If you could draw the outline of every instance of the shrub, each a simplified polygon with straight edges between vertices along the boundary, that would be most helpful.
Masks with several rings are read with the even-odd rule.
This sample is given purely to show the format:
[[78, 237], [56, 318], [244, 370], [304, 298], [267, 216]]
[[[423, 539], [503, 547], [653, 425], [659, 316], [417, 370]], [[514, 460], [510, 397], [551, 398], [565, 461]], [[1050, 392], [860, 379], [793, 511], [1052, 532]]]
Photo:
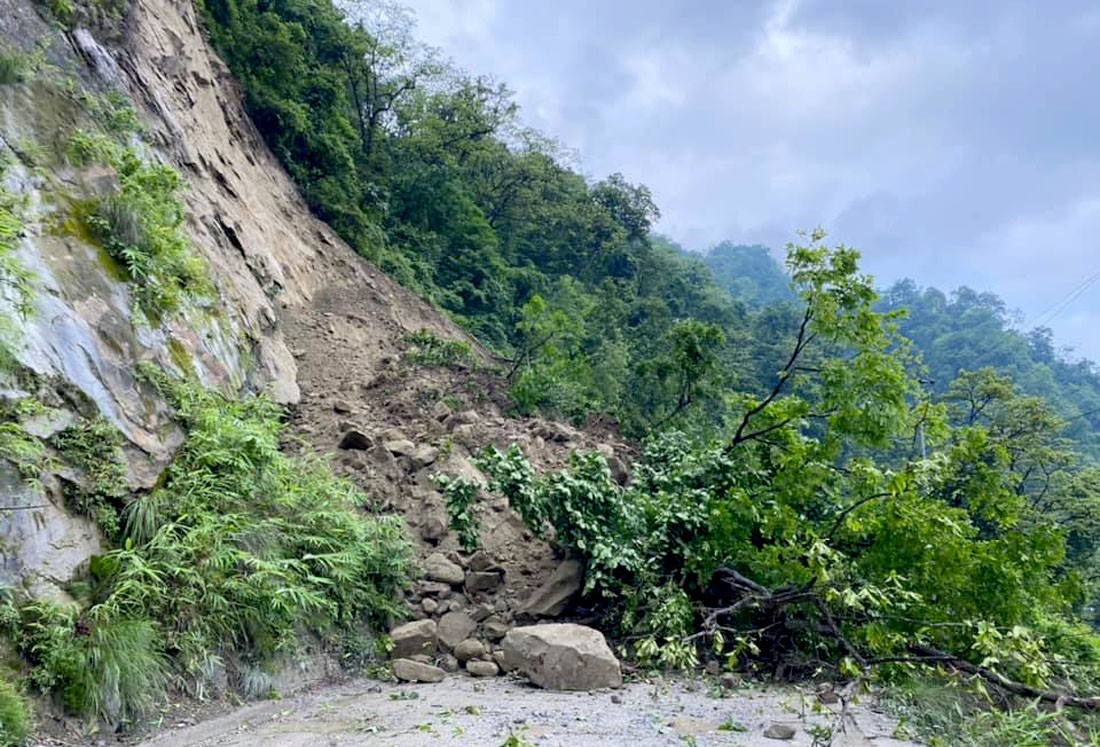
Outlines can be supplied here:
[[179, 310], [186, 300], [212, 296], [213, 288], [202, 260], [195, 254], [183, 229], [184, 207], [179, 194], [182, 184], [179, 174], [170, 165], [145, 163], [133, 148], [118, 146], [105, 138], [78, 131], [69, 143], [69, 155], [77, 164], [105, 160], [118, 174], [120, 185], [116, 194], [94, 200], [84, 207], [82, 216], [92, 236], [101, 243], [109, 255], [121, 263], [132, 284], [136, 305], [153, 320]]
[[4, 679], [0, 679], [0, 747], [19, 747], [24, 744], [29, 732], [29, 720], [28, 707], [26, 701], [13, 684]]
[[0, 85], [11, 85], [19, 83], [25, 80], [28, 70], [28, 66], [25, 58], [20, 54], [0, 51]]
[[95, 519], [109, 539], [118, 539], [120, 530], [119, 515], [123, 499], [128, 493], [125, 464], [121, 452], [121, 435], [105, 418], [99, 417], [67, 428], [54, 436], [50, 441], [64, 463], [83, 472], [82, 484], [69, 491], [70, 502], [76, 510]]
[[162, 694], [167, 683], [168, 668], [158, 627], [151, 619], [116, 617], [108, 606], [96, 605], [83, 612], [76, 606], [62, 607], [43, 602], [27, 604], [21, 610], [22, 626], [17, 639], [21, 649], [35, 666], [30, 679], [42, 692], [55, 693], [69, 710], [89, 718], [98, 718], [112, 725], [131, 724], [148, 715]]
[[424, 329], [406, 336], [404, 342], [407, 348], [403, 358], [408, 362], [415, 364], [434, 366], [473, 366], [475, 359], [472, 346], [468, 342], [443, 340], [438, 337], [428, 330]]

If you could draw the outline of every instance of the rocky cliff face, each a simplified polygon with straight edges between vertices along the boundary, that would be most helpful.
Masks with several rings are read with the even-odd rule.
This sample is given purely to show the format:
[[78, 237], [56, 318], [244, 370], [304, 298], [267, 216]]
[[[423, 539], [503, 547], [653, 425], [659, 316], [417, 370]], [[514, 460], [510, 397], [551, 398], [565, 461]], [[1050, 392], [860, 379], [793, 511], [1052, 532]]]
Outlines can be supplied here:
[[[412, 325], [430, 317], [436, 327], [455, 333], [424, 305], [363, 263], [309, 212], [248, 121], [226, 69], [206, 47], [191, 2], [136, 1], [108, 44], [84, 28], [65, 34], [30, 0], [0, 0], [0, 50], [24, 66], [21, 80], [0, 85], [0, 148], [6, 164], [2, 183], [21, 225], [12, 257], [31, 275], [30, 313], [20, 318], [12, 310], [14, 291], [5, 283], [6, 313], [18, 326], [13, 345], [19, 371], [5, 377], [3, 400], [12, 411], [31, 401], [49, 415], [35, 437], [52, 457], [49, 439], [72, 424], [102, 417], [122, 434], [127, 487], [140, 491], [154, 485], [183, 436], [170, 422], [167, 405], [133, 374], [139, 361], [152, 361], [169, 370], [189, 371], [209, 386], [230, 390], [266, 391], [285, 405], [299, 401], [296, 367], [279, 323], [281, 313], [309, 304], [318, 290], [337, 282], [364, 282], [385, 316]], [[100, 246], [72, 224], [71, 214], [80, 201], [115, 188], [118, 177], [107, 168], [74, 166], [66, 154], [66, 140], [75, 131], [95, 127], [95, 102], [120, 94], [133, 101], [146, 131], [134, 147], [149, 161], [173, 164], [183, 177], [187, 233], [193, 250], [205, 260], [217, 290], [213, 299], [152, 323], [135, 313], [132, 286]], [[94, 524], [66, 507], [64, 483], [88, 477], [66, 469], [47, 469], [38, 481], [24, 482], [5, 462], [0, 493], [0, 585], [27, 585], [34, 594], [55, 594], [102, 544]], [[8, 417], [21, 429], [27, 419]]]

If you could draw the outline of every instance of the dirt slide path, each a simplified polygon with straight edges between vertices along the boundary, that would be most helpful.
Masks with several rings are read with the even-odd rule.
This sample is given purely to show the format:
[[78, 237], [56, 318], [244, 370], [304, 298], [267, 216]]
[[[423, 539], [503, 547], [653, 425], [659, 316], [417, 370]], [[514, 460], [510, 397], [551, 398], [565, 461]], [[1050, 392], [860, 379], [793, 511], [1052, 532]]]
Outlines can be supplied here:
[[[814, 743], [813, 727], [836, 723], [834, 713], [814, 714], [815, 698], [792, 689], [746, 687], [719, 698], [701, 682], [678, 680], [630, 683], [620, 690], [589, 693], [558, 693], [543, 691], [513, 679], [478, 680], [454, 676], [439, 684], [398, 686], [362, 679], [285, 699], [255, 704], [207, 722], [161, 734], [140, 747], [258, 747], [262, 746], [313, 747], [372, 745], [502, 747], [513, 734], [521, 743], [545, 747], [633, 747], [671, 745], [766, 747], [827, 745], [829, 740]], [[894, 723], [865, 703], [853, 707], [844, 733], [834, 736], [832, 747], [918, 747], [913, 743], [892, 738]], [[763, 736], [766, 729], [779, 725], [793, 728], [794, 737], [784, 741]]]

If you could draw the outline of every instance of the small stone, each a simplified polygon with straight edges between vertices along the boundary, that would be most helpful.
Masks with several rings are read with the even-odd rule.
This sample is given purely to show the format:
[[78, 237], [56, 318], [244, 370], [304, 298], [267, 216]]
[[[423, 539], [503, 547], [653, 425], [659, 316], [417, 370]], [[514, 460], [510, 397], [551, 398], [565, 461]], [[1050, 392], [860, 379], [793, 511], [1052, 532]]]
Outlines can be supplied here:
[[502, 567], [483, 549], [479, 549], [469, 558], [468, 565], [470, 570], [478, 572], [493, 571], [503, 571]]
[[770, 739], [779, 740], [790, 740], [794, 738], [796, 731], [793, 727], [783, 724], [773, 724], [764, 731], [763, 736]]
[[415, 444], [406, 439], [384, 441], [383, 446], [393, 455], [403, 456], [411, 454], [415, 449]]
[[474, 659], [482, 658], [487, 652], [485, 644], [476, 639], [470, 638], [460, 642], [454, 649], [453, 654], [459, 661], [464, 663]]
[[337, 400], [332, 403], [333, 411], [338, 414], [350, 414], [353, 409], [349, 403], [343, 400]]
[[440, 606], [438, 601], [430, 597], [426, 597], [421, 602], [421, 606], [424, 612], [429, 615], [435, 614], [438, 610]]
[[444, 655], [439, 661], [438, 666], [446, 672], [449, 673], [454, 673], [460, 670], [460, 663], [456, 657], [452, 655]]
[[510, 629], [510, 626], [503, 622], [498, 620], [491, 620], [484, 623], [482, 630], [486, 638], [490, 640], [498, 640], [504, 637]]
[[465, 599], [460, 595], [456, 595], [450, 601], [448, 607], [448, 611], [459, 611], [465, 609], [466, 605]]
[[468, 592], [477, 592], [481, 591], [490, 592], [500, 587], [503, 582], [503, 574], [498, 572], [483, 572], [471, 571], [465, 575], [465, 586]]
[[469, 674], [476, 677], [495, 677], [500, 671], [498, 665], [492, 661], [478, 660], [471, 660], [466, 663], [466, 669]]
[[621, 696], [617, 694], [613, 694], [610, 699], [613, 704], [622, 704], [623, 700]]
[[413, 471], [418, 471], [430, 465], [436, 461], [440, 450], [431, 446], [424, 445], [416, 448], [409, 455], [410, 463]]
[[369, 435], [356, 428], [351, 428], [344, 432], [340, 439], [338, 445], [339, 449], [350, 450], [366, 451], [373, 447], [373, 442]]
[[435, 543], [439, 541], [446, 535], [447, 527], [443, 520], [437, 517], [429, 516], [423, 523], [420, 528], [420, 535], [424, 540]]
[[479, 623], [485, 620], [491, 616], [493, 612], [487, 605], [481, 604], [477, 604], [470, 607], [467, 612], [474, 621]]
[[452, 586], [458, 586], [463, 584], [465, 580], [465, 575], [461, 567], [447, 559], [443, 554], [433, 552], [423, 563], [425, 575], [429, 580], [446, 583]]
[[441, 668], [425, 663], [408, 659], [399, 659], [393, 662], [393, 673], [396, 678], [403, 681], [431, 683], [440, 682], [445, 678], [446, 674]]
[[433, 596], [439, 599], [448, 599], [451, 595], [452, 591], [450, 585], [444, 583], [433, 581], [427, 581], [419, 583], [418, 592], [423, 596]]
[[720, 686], [724, 689], [730, 690], [739, 687], [741, 683], [740, 678], [735, 674], [731, 672], [727, 672], [722, 674], [719, 680]]

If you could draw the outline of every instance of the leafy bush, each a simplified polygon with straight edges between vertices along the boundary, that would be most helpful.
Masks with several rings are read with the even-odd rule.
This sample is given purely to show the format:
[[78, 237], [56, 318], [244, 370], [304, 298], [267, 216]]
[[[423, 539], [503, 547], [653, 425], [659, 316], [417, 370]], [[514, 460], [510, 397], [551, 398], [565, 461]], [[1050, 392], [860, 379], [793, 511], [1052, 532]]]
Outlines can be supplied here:
[[28, 66], [26, 60], [23, 55], [16, 53], [0, 51], [0, 85], [10, 85], [22, 82], [26, 77], [28, 70]]
[[5, 679], [0, 679], [0, 747], [21, 747], [25, 742], [29, 733], [29, 715], [27, 702], [18, 691], [15, 686]]
[[428, 330], [424, 329], [408, 335], [403, 339], [407, 348], [403, 359], [414, 364], [433, 366], [472, 366], [476, 361], [471, 344], [464, 341], [443, 340]]
[[446, 475], [438, 475], [435, 480], [442, 490], [451, 529], [459, 534], [460, 545], [469, 553], [479, 548], [481, 525], [477, 510], [478, 487], [466, 480], [453, 478]]
[[32, 682], [44, 692], [55, 692], [67, 708], [75, 713], [100, 719], [110, 724], [132, 724], [150, 714], [157, 701], [163, 694], [169, 670], [157, 624], [149, 619], [115, 617], [109, 607], [98, 605], [83, 613], [76, 607], [60, 607], [43, 602], [25, 605], [21, 611], [22, 625], [17, 638], [21, 648], [36, 667], [32, 674]]
[[95, 519], [108, 538], [118, 540], [120, 531], [119, 516], [123, 501], [129, 491], [126, 480], [126, 470], [121, 451], [122, 441], [121, 434], [105, 419], [101, 417], [88, 421], [84, 421], [62, 431], [51, 438], [50, 443], [58, 452], [62, 462], [81, 471], [83, 484], [72, 489], [68, 496], [73, 507], [78, 511]]

